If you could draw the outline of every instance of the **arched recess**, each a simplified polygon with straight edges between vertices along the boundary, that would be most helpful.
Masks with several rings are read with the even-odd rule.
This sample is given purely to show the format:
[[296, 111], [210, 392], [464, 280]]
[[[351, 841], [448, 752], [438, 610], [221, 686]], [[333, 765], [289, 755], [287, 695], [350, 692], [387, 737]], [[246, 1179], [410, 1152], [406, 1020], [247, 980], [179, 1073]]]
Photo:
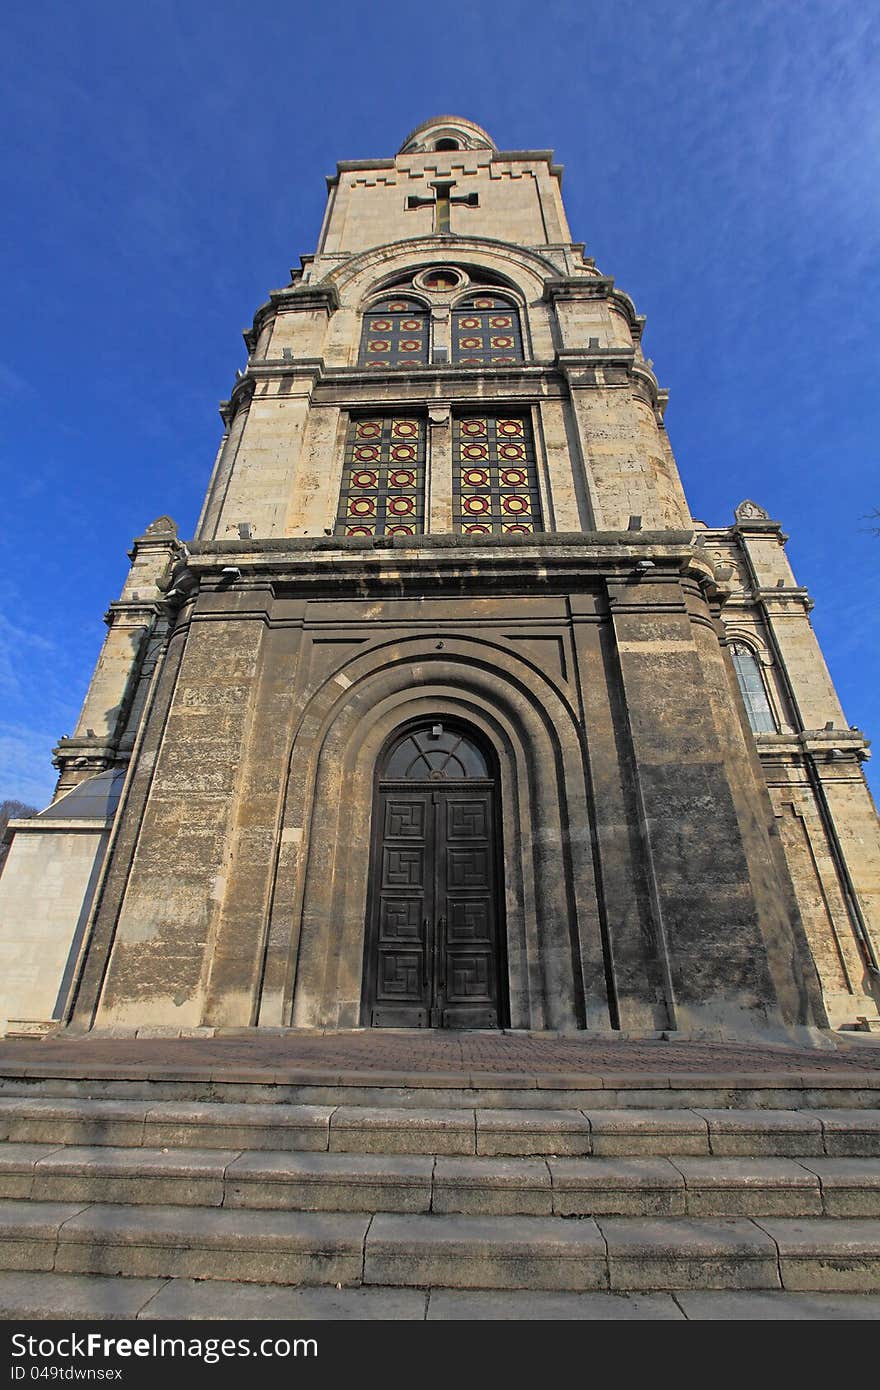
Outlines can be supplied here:
[[[373, 286], [394, 284], [396, 276], [412, 267], [414, 272], [449, 263], [453, 250], [448, 244], [439, 247], [435, 237], [419, 237], [394, 242], [356, 254], [322, 278], [321, 285], [334, 286], [342, 303], [357, 304], [365, 298]], [[559, 278], [559, 269], [550, 259], [509, 242], [487, 237], [455, 236], [454, 261], [502, 276], [528, 300], [541, 294], [546, 280]]]
[[[376, 294], [392, 286], [399, 292], [399, 282], [407, 273], [420, 274], [433, 266], [450, 264], [450, 246], [438, 246], [438, 238], [415, 238], [370, 249], [336, 267], [319, 284], [336, 289], [340, 303], [329, 323], [325, 354], [328, 364], [353, 364], [356, 360], [364, 314]], [[543, 255], [485, 236], [455, 236], [455, 264], [465, 265], [475, 283], [483, 270], [489, 279], [504, 279], [506, 290], [519, 307], [525, 357], [547, 357], [553, 352], [548, 328], [541, 327], [547, 306], [541, 306], [545, 283], [559, 275], [559, 269]]]
[[776, 733], [784, 723], [773, 689], [770, 674], [773, 661], [757, 634], [749, 629], [733, 626], [725, 629], [726, 644], [731, 657], [739, 694], [745, 706], [748, 721], [753, 733]]
[[[353, 257], [324, 277], [320, 284], [335, 287], [339, 297], [339, 307], [331, 318], [326, 348], [327, 362], [355, 361], [354, 343], [360, 341], [361, 317], [375, 292], [397, 283], [406, 272], [422, 272], [431, 267], [450, 264], [450, 246], [438, 246], [436, 238], [415, 238], [366, 251]], [[476, 281], [480, 269], [507, 282], [513, 299], [520, 305], [523, 339], [527, 357], [538, 352], [527, 309], [541, 301], [546, 281], [559, 277], [559, 270], [552, 262], [536, 253], [502, 241], [488, 238], [456, 237], [454, 255], [456, 264], [467, 264], [469, 272]]]
[[571, 1029], [609, 1026], [603, 935], [593, 869], [591, 817], [586, 795], [583, 751], [575, 719], [562, 693], [528, 662], [497, 644], [447, 635], [441, 651], [432, 637], [378, 645], [355, 659], [318, 689], [306, 706], [292, 748], [276, 885], [266, 945], [260, 1016], [262, 1025], [357, 1026], [360, 1020], [370, 841], [369, 812], [377, 757], [394, 730], [411, 720], [445, 718], [472, 726], [493, 750], [499, 776], [510, 1024], [514, 1027]]

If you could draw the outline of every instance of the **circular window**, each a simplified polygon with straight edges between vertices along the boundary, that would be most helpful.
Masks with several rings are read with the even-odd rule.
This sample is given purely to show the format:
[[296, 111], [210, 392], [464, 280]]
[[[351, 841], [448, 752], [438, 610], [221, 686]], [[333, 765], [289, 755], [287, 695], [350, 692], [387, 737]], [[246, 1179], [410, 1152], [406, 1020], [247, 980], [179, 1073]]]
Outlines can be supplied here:
[[467, 277], [457, 268], [446, 266], [437, 266], [421, 272], [415, 277], [413, 283], [419, 288], [435, 293], [444, 294], [459, 290], [467, 283]]

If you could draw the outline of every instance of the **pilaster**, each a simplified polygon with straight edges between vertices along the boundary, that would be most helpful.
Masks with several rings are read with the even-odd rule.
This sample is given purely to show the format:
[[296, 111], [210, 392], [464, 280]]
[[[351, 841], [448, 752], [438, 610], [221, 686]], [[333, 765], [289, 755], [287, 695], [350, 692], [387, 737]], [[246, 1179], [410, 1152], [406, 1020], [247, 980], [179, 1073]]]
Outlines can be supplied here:
[[159, 585], [180, 548], [175, 524], [167, 517], [161, 517], [133, 542], [130, 570], [119, 600], [111, 604], [105, 618], [108, 631], [73, 734], [62, 737], [54, 751], [54, 761], [59, 773], [56, 797], [91, 776], [114, 765], [128, 761], [138, 717], [166, 625], [164, 597]]

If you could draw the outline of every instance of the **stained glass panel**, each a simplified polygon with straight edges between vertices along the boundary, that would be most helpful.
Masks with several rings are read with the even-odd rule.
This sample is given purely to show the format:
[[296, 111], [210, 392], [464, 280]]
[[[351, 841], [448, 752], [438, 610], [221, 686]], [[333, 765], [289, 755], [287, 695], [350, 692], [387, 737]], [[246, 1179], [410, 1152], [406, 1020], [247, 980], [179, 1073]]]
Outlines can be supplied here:
[[421, 418], [382, 417], [351, 419], [346, 445], [343, 475], [335, 533], [344, 536], [420, 535], [424, 528], [425, 425]]
[[476, 294], [470, 296], [456, 307], [452, 316], [452, 361], [463, 365], [508, 364], [523, 360], [522, 344], [518, 309], [507, 300], [489, 294]]
[[391, 749], [382, 776], [388, 780], [411, 780], [415, 781], [478, 778], [488, 778], [490, 774], [485, 757], [475, 744], [467, 736], [436, 721], [408, 733]]
[[527, 534], [543, 530], [530, 423], [526, 416], [507, 414], [457, 417], [454, 421], [453, 444], [453, 492], [456, 529], [465, 534]]
[[359, 365], [378, 368], [384, 368], [422, 364], [428, 362], [429, 332], [429, 319], [424, 306], [416, 301], [401, 297], [388, 299], [370, 309], [364, 318]]
[[746, 708], [748, 719], [753, 732], [776, 733], [776, 723], [771, 710], [758, 663], [754, 653], [745, 643], [733, 642], [730, 647], [737, 679]]

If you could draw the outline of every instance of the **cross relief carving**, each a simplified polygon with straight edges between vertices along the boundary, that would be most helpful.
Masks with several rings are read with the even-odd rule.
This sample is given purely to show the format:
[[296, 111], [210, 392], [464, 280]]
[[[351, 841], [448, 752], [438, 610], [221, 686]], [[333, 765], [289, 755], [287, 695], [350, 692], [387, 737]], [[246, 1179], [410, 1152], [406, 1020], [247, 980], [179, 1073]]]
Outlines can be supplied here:
[[455, 203], [470, 207], [479, 206], [479, 196], [476, 192], [460, 195], [454, 195], [451, 190], [456, 186], [456, 181], [435, 181], [429, 185], [436, 191], [434, 197], [421, 197], [417, 195], [408, 195], [406, 206], [408, 211], [423, 206], [433, 206], [435, 210], [434, 219], [434, 233], [450, 233], [450, 214], [451, 204]]

